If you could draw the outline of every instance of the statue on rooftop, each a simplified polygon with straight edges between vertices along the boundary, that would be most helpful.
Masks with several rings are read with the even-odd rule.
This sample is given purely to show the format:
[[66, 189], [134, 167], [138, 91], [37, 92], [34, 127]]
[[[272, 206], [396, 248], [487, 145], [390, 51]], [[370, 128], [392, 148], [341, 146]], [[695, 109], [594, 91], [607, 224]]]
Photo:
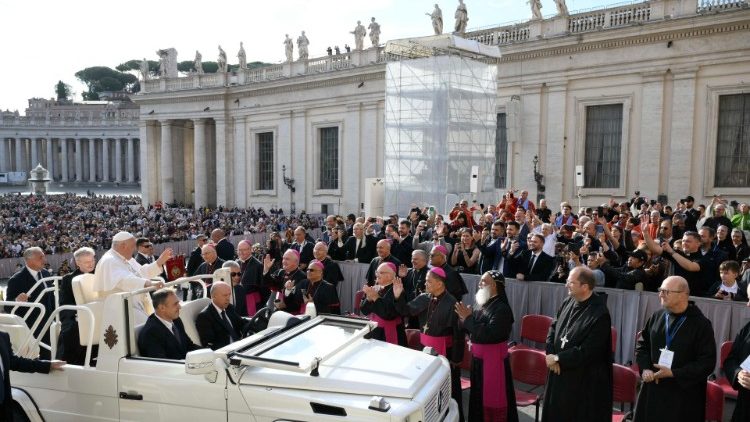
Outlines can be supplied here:
[[368, 27], [370, 34], [369, 34], [371, 41], [373, 47], [379, 47], [379, 37], [381, 32], [380, 25], [376, 22], [375, 17], [371, 17], [371, 22]]
[[197, 74], [204, 74], [204, 72], [202, 64], [202, 57], [201, 53], [197, 50], [196, 51], [194, 62], [194, 68]]
[[349, 32], [354, 35], [355, 39], [355, 50], [363, 50], [363, 40], [366, 34], [366, 29], [361, 23], [361, 21], [357, 21], [357, 24], [354, 30]]
[[565, 0], [555, 0], [555, 3], [557, 7], [559, 17], [560, 16], [567, 16], [570, 14], [569, 13]]
[[150, 76], [149, 68], [149, 64], [146, 58], [144, 58], [141, 62], [140, 67], [140, 71], [142, 75], [142, 79], [145, 81], [149, 80]]
[[172, 48], [165, 49], [161, 49], [156, 52], [159, 57], [159, 76], [162, 77], [174, 78], [178, 77], [177, 60], [177, 53], [176, 49]]
[[300, 36], [298, 37], [297, 41], [299, 60], [308, 60], [308, 52], [309, 40], [306, 36], [304, 31], [302, 31]]
[[227, 57], [225, 52], [220, 45], [218, 46], [219, 52], [219, 56], [217, 60], [218, 68], [218, 72], [226, 73], [227, 71]]
[[435, 35], [441, 35], [443, 31], [443, 25], [442, 12], [438, 4], [435, 4], [435, 7], [432, 13], [425, 13], [426, 15], [431, 17], [432, 23], [433, 28]]
[[465, 34], [468, 21], [468, 15], [466, 6], [463, 1], [464, 0], [459, 0], [459, 4], [454, 15], [455, 19], [455, 29], [454, 33], [461, 35]]
[[285, 34], [285, 39], [283, 43], [285, 47], [285, 51], [286, 61], [287, 62], [291, 63], [293, 60], [293, 42], [291, 38], [290, 38], [288, 34]]
[[542, 5], [541, 0], [529, 0], [528, 3], [530, 4], [532, 13], [532, 20], [539, 20], [543, 18], [541, 12]]
[[243, 44], [243, 42], [240, 42], [240, 49], [238, 53], [239, 65], [240, 69], [247, 69], [246, 53]]

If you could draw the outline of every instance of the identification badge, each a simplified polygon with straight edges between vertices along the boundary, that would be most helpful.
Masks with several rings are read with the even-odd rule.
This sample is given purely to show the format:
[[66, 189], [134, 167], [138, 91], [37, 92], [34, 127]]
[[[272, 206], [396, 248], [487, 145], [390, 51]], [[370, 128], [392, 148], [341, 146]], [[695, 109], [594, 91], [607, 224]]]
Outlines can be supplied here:
[[661, 349], [660, 348], [661, 352], [658, 363], [660, 365], [668, 368], [671, 369], [672, 364], [674, 356], [674, 352], [664, 348], [665, 349]]
[[749, 356], [741, 363], [740, 367], [744, 370], [750, 372], [750, 356]]

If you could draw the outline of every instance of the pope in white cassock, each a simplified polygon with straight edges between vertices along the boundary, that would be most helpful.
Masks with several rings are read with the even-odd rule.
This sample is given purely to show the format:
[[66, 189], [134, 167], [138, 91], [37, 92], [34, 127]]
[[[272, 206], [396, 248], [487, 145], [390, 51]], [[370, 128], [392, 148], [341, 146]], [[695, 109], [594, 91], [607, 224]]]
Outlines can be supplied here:
[[[166, 248], [155, 262], [143, 266], [137, 263], [133, 256], [136, 250], [136, 238], [128, 232], [122, 231], [113, 236], [111, 249], [106, 252], [99, 261], [96, 267], [94, 288], [102, 299], [112, 294], [122, 292], [128, 292], [153, 286], [163, 287], [163, 283], [149, 280], [151, 278], [157, 277], [162, 273], [164, 264], [172, 257], [172, 249]], [[139, 300], [135, 300], [132, 305], [134, 310], [134, 325], [142, 325], [153, 311], [151, 299], [147, 293], [138, 296]]]

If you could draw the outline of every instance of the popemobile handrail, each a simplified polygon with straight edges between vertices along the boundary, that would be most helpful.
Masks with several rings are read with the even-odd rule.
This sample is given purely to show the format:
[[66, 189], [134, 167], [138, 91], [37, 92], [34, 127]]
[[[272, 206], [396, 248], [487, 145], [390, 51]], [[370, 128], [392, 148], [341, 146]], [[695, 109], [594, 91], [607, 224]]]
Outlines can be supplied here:
[[[18, 349], [20, 351], [23, 347], [27, 345], [30, 337], [32, 337], [37, 328], [44, 317], [46, 312], [46, 308], [42, 304], [35, 302], [4, 301], [0, 301], [0, 306], [4, 309], [5, 306], [14, 306], [13, 311], [14, 311], [19, 307], [24, 307], [35, 308], [41, 311], [40, 312], [39, 316], [35, 321], [30, 328], [29, 334], [22, 344]], [[26, 322], [26, 318], [22, 318], [25, 322]], [[15, 314], [14, 312], [10, 312], [10, 314]], [[31, 313], [30, 310], [27, 315]]]
[[[46, 286], [32, 303], [39, 303], [42, 298], [44, 297], [47, 292], [53, 292], [55, 308], [59, 307], [59, 281], [63, 278], [60, 276], [51, 276], [40, 279], [25, 293], [30, 296], [39, 286], [44, 285]], [[27, 312], [22, 318], [26, 321], [29, 316], [30, 316], [31, 312]], [[16, 306], [9, 312], [15, 315], [18, 306]], [[47, 281], [53, 281], [53, 286], [47, 286]], [[15, 298], [9, 298], [7, 299], [15, 300]], [[28, 303], [26, 302], [17, 302], [20, 303]]]

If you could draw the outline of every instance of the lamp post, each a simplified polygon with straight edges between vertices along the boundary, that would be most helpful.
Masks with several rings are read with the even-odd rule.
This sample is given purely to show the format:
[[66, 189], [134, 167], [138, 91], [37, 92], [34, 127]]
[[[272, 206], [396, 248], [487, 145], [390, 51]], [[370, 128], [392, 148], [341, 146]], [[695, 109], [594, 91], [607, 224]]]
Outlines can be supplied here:
[[533, 160], [534, 168], [533, 172], [534, 174], [534, 179], [536, 183], [537, 189], [537, 204], [540, 200], [545, 198], [545, 186], [542, 182], [545, 176], [538, 171], [538, 167], [539, 159], [537, 155], [535, 155]]
[[282, 164], [282, 176], [284, 184], [289, 188], [291, 192], [290, 207], [290, 211], [291, 215], [295, 214], [295, 206], [294, 197], [295, 189], [294, 185], [295, 181], [293, 178], [287, 178], [285, 174], [286, 167]]

